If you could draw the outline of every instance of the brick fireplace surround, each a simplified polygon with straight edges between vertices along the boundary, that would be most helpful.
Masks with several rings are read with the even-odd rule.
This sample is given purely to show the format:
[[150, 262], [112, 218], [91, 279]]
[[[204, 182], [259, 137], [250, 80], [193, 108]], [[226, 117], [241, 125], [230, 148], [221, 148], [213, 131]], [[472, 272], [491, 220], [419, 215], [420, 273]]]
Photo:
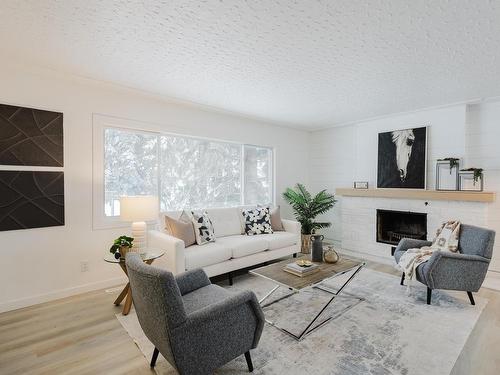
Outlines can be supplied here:
[[377, 228], [377, 209], [381, 210], [408, 211], [427, 214], [427, 228], [428, 238], [432, 239], [434, 232], [442, 222], [452, 219], [457, 219], [462, 222], [480, 226], [486, 226], [488, 209], [488, 204], [483, 202], [471, 202], [436, 200], [404, 199], [369, 197], [361, 197], [343, 196], [341, 203], [342, 248], [348, 252], [361, 253], [370, 258], [381, 260], [392, 261], [391, 250], [391, 245], [377, 242], [376, 238]]

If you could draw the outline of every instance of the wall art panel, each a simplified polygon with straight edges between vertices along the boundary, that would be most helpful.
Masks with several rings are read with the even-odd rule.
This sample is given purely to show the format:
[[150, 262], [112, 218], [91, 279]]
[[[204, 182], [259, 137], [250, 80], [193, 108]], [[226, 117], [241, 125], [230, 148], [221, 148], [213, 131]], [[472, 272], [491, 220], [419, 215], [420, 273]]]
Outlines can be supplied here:
[[63, 167], [63, 114], [58, 112], [54, 112], [36, 109], [0, 104], [0, 165], [44, 166], [57, 167]]
[[0, 171], [0, 231], [56, 226], [61, 226], [65, 224], [64, 209], [64, 172], [16, 171]]

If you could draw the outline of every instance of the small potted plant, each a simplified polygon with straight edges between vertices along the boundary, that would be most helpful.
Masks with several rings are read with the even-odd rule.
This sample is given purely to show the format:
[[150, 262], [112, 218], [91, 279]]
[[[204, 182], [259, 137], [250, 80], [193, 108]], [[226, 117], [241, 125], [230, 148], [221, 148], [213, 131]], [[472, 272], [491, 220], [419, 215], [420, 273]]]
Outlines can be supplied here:
[[436, 190], [444, 190], [453, 191], [458, 190], [459, 186], [459, 166], [460, 158], [448, 157], [442, 159], [438, 159], [436, 163]]
[[484, 180], [483, 173], [483, 168], [468, 168], [466, 169], [460, 169], [459, 176], [460, 180], [459, 182], [460, 190], [465, 191], [483, 191]]
[[126, 255], [130, 250], [133, 246], [133, 241], [134, 239], [135, 238], [123, 235], [114, 240], [113, 244], [110, 249], [110, 252], [113, 253], [116, 259], [124, 260]]

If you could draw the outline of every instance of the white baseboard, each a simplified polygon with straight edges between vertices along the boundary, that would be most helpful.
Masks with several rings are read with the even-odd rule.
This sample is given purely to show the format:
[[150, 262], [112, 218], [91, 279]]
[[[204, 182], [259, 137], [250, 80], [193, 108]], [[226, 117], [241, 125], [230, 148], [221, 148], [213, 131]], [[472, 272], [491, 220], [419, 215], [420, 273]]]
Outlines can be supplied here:
[[0, 313], [14, 310], [30, 306], [63, 298], [83, 293], [101, 289], [125, 283], [127, 280], [125, 276], [121, 277], [99, 281], [82, 285], [55, 291], [48, 293], [24, 298], [0, 303]]
[[487, 274], [485, 281], [483, 283], [482, 287], [486, 288], [500, 291], [500, 273], [498, 272], [493, 272], [489, 271]]

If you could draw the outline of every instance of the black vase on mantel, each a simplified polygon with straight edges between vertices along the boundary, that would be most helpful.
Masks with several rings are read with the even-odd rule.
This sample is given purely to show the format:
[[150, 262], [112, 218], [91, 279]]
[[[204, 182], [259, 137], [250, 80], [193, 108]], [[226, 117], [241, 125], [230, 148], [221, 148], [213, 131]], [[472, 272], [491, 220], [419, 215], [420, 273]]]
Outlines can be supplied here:
[[312, 261], [315, 262], [322, 262], [323, 260], [323, 244], [324, 236], [322, 235], [312, 235], [311, 237], [312, 249]]

